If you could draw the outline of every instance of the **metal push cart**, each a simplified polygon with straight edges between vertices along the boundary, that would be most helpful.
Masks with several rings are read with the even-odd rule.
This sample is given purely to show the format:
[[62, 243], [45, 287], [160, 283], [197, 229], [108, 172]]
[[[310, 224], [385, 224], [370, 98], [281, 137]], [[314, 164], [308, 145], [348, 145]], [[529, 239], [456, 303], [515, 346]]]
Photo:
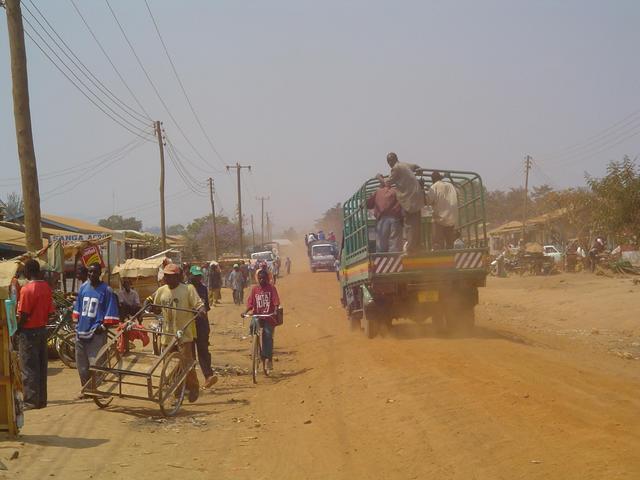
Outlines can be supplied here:
[[[187, 375], [196, 363], [195, 359], [188, 360], [180, 351], [178, 347], [182, 340], [184, 330], [190, 327], [198, 315], [196, 311], [163, 305], [147, 304], [134, 318], [150, 307], [186, 311], [194, 314], [193, 318], [175, 334], [134, 326], [135, 322], [131, 320], [127, 321], [124, 328], [100, 350], [90, 369], [91, 377], [82, 389], [82, 393], [92, 398], [101, 409], [110, 405], [115, 397], [156, 402], [164, 416], [175, 416], [179, 410], [184, 398]], [[158, 356], [151, 351], [140, 351], [120, 353], [118, 346], [119, 339], [127, 349], [129, 342], [129, 333], [134, 328], [139, 331], [171, 338], [170, 342], [163, 348]]]

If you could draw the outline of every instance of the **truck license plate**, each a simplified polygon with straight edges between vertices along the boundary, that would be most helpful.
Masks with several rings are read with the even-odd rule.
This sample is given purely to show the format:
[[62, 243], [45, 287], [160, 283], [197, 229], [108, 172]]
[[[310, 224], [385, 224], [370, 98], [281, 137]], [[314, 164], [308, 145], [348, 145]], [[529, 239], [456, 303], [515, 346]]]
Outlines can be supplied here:
[[439, 292], [436, 290], [427, 290], [429, 291], [424, 291], [418, 292], [418, 301], [419, 303], [423, 303], [438, 302], [439, 298]]

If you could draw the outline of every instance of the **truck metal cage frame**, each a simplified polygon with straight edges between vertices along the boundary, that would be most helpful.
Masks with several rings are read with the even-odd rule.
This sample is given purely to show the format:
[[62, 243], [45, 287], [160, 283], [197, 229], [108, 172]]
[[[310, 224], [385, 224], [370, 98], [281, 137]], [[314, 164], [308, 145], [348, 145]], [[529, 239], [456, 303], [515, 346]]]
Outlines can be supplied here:
[[[453, 184], [458, 194], [459, 210], [459, 222], [457, 227], [460, 231], [466, 249], [472, 248], [477, 249], [484, 248], [488, 245], [486, 228], [483, 184], [480, 176], [474, 172], [458, 171], [442, 169], [429, 169], [419, 168], [415, 173], [425, 192], [432, 186], [431, 174], [435, 171], [441, 172], [445, 180]], [[344, 226], [341, 262], [343, 266], [352, 265], [375, 254], [375, 242], [370, 241], [370, 231], [375, 228], [375, 219], [369, 217], [368, 210], [366, 206], [367, 199], [376, 191], [380, 184], [378, 178], [371, 178], [362, 185], [355, 194], [346, 201], [343, 205]], [[422, 255], [436, 253], [431, 251], [431, 217], [422, 217], [422, 240], [421, 244], [424, 249]]]

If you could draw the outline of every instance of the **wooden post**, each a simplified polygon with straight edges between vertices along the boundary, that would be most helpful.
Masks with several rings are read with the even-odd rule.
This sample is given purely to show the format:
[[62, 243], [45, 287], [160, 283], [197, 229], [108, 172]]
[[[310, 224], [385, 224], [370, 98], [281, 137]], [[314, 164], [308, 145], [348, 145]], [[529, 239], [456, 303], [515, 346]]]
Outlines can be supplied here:
[[244, 253], [243, 238], [243, 222], [242, 213], [241, 190], [241, 169], [245, 168], [251, 171], [251, 166], [244, 166], [237, 163], [235, 166], [227, 166], [226, 168], [228, 172], [231, 168], [236, 169], [237, 175], [237, 185], [238, 207], [239, 238], [240, 254], [240, 258], [243, 258]]
[[213, 255], [215, 261], [218, 257], [217, 250], [217, 231], [216, 218], [213, 189], [213, 179], [209, 178], [210, 199], [212, 212], [213, 230]]
[[6, 9], [11, 63], [14, 115], [19, 161], [21, 174], [22, 196], [24, 207], [24, 220], [27, 251], [34, 252], [43, 248], [41, 228], [41, 218], [39, 188], [37, 170], [32, 131], [28, 87], [28, 79], [26, 55], [20, 0], [5, 0]]
[[165, 208], [165, 173], [164, 150], [164, 145], [162, 137], [161, 122], [156, 120], [155, 124], [155, 128], [158, 140], [160, 155], [160, 192], [161, 226], [162, 247], [163, 251], [167, 249], [166, 238]]

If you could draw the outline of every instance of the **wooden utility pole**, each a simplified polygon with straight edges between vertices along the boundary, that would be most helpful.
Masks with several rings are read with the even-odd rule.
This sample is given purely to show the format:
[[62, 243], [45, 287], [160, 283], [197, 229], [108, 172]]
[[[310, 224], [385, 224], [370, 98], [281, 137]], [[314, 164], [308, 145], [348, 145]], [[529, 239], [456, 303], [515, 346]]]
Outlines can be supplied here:
[[261, 242], [264, 246], [265, 240], [265, 235], [264, 237], [265, 229], [264, 231], [265, 225], [265, 219], [264, 204], [265, 200], [269, 200], [271, 198], [269, 197], [256, 197], [257, 200], [261, 201]]
[[37, 251], [43, 248], [41, 226], [40, 199], [36, 160], [33, 142], [28, 87], [28, 77], [26, 55], [20, 0], [5, 0], [6, 9], [11, 63], [13, 103], [18, 155], [20, 164], [26, 247], [28, 251]]
[[240, 257], [242, 258], [244, 254], [243, 235], [243, 220], [242, 213], [241, 190], [241, 171], [243, 168], [251, 171], [251, 166], [249, 165], [244, 166], [236, 162], [236, 165], [232, 166], [226, 166], [227, 172], [231, 169], [235, 169], [237, 174], [237, 185], [238, 207], [238, 213], [239, 235]]
[[209, 178], [210, 199], [212, 212], [213, 228], [213, 252], [214, 260], [217, 260], [218, 256], [217, 251], [217, 227], [215, 209], [214, 198], [214, 194], [213, 179]]
[[526, 154], [525, 159], [525, 178], [524, 199], [522, 229], [522, 238], [523, 242], [526, 242], [525, 233], [526, 235], [527, 208], [528, 206], [528, 186], [529, 172], [531, 168], [532, 164], [532, 157]]
[[163, 251], [167, 249], [166, 238], [165, 208], [165, 173], [164, 150], [164, 144], [162, 134], [161, 121], [155, 121], [155, 128], [158, 140], [160, 155], [160, 203], [162, 247]]
[[251, 214], [251, 220], [252, 238], [252, 246], [255, 251], [256, 244], [255, 243], [255, 235], [254, 220], [254, 216], [255, 215]]

